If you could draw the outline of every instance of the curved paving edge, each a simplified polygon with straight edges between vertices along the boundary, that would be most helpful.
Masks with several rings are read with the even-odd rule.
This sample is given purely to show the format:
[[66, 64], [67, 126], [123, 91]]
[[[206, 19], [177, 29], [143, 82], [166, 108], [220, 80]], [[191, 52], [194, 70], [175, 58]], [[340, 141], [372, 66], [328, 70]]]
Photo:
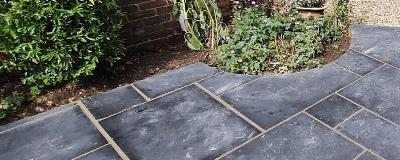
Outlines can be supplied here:
[[152, 77], [87, 98], [76, 104], [72, 104], [16, 122], [0, 127], [0, 157], [7, 159], [129, 159], [219, 159], [367, 159], [399, 159], [400, 147], [400, 28], [395, 28], [358, 25], [352, 25], [352, 43], [350, 49], [344, 55], [334, 62], [317, 69], [284, 75], [262, 76], [250, 76], [221, 72], [202, 63], [198, 63], [170, 72]]

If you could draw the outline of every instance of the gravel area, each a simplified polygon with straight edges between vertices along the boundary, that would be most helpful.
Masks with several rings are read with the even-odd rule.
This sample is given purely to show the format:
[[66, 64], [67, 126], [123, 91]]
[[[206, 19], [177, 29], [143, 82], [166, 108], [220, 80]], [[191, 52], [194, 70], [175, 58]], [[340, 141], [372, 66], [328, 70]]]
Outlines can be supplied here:
[[351, 10], [353, 11], [352, 18], [354, 23], [358, 23], [374, 25], [391, 26], [395, 26], [400, 27], [400, 0], [349, 0], [350, 4], [351, 4], [353, 9]]

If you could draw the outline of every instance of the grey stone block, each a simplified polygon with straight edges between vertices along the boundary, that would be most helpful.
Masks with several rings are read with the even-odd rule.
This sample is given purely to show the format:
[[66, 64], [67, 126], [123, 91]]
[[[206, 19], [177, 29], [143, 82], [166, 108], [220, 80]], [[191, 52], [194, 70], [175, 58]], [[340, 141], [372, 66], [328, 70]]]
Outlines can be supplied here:
[[144, 98], [137, 93], [131, 86], [127, 85], [128, 86], [119, 87], [109, 91], [90, 97], [86, 98], [82, 101], [85, 105], [96, 118], [99, 119], [103, 118], [110, 115], [131, 107], [137, 104], [139, 104], [145, 102]]
[[399, 124], [400, 124], [400, 71], [389, 66], [385, 66], [368, 75], [359, 81], [353, 84], [339, 93], [346, 97], [367, 108]]
[[78, 160], [122, 160], [116, 152], [111, 146], [112, 145], [108, 145], [106, 146], [101, 148], [82, 157], [78, 158]]
[[342, 56], [337, 60], [336, 59], [335, 63], [356, 73], [363, 76], [377, 68], [382, 65], [384, 65], [380, 62], [360, 54], [353, 51], [349, 50]]
[[191, 86], [182, 90], [142, 105], [121, 114], [102, 121], [101, 124], [126, 154], [132, 159], [170, 160], [187, 159], [210, 159], [215, 158], [229, 149], [234, 147], [242, 143], [255, 135], [258, 131], [231, 112], [207, 94], [194, 86]]
[[312, 70], [293, 74], [284, 75], [280, 75], [262, 78], [250, 84], [245, 87], [223, 95], [222, 98], [234, 107], [259, 125], [266, 128], [270, 127], [313, 104], [332, 93], [355, 80], [357, 76], [335, 65], [327, 65], [322, 68]]
[[381, 119], [370, 113], [366, 112], [362, 112], [338, 127], [338, 130], [366, 147], [371, 149], [384, 158], [388, 160], [398, 160], [400, 153], [400, 128], [397, 127]]
[[0, 155], [1, 159], [39, 159], [43, 160], [66, 159], [71, 159], [106, 144], [105, 140], [86, 116], [83, 114], [78, 106], [74, 106], [61, 109], [53, 112], [45, 116], [30, 123], [0, 134]]
[[390, 64], [396, 67], [400, 68], [400, 37], [396, 37], [382, 43], [364, 52], [367, 54], [375, 58]]
[[202, 85], [214, 93], [218, 95], [230, 90], [241, 85], [246, 83], [259, 77], [260, 76], [247, 75], [235, 74], [226, 72], [215, 76], [200, 83]]
[[363, 150], [359, 147], [336, 134], [324, 126], [315, 121], [311, 118], [301, 113], [300, 115], [282, 125], [263, 136], [253, 141], [229, 155], [224, 159], [229, 160], [351, 160]]
[[361, 108], [354, 104], [339, 96], [336, 94], [321, 102], [306, 111], [309, 113], [332, 127], [336, 126], [338, 124]]
[[141, 81], [134, 83], [134, 85], [142, 91], [146, 95], [151, 98], [153, 98], [168, 92], [179, 88], [194, 82], [213, 75], [219, 73], [217, 69], [210, 67], [203, 63], [196, 63], [191, 65], [184, 67], [178, 70], [172, 71], [166, 73], [151, 77]]

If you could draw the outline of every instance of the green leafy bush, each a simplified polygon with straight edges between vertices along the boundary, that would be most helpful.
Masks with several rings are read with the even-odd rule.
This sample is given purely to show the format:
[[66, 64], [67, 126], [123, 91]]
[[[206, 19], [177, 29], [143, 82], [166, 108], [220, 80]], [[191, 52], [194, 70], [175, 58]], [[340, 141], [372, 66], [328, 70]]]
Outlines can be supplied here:
[[10, 96], [5, 98], [1, 98], [0, 96], [0, 119], [6, 118], [4, 117], [8, 114], [9, 114], [10, 111], [16, 107], [20, 107], [24, 101], [25, 99], [19, 93], [15, 92], [12, 92], [14, 93]]
[[9, 72], [19, 73], [22, 77], [23, 83], [32, 86], [31, 91], [36, 92], [40, 89], [49, 86], [55, 85], [65, 81], [76, 79], [83, 76], [90, 75], [99, 63], [106, 62], [111, 65], [122, 56], [124, 51], [123, 42], [119, 36], [121, 31], [123, 13], [117, 4], [117, 0], [2, 0], [0, 3], [0, 51], [4, 54], [6, 58], [0, 66], [0, 70], [5, 70]]
[[[217, 61], [220, 65], [233, 72], [242, 73], [255, 74], [266, 71], [271, 71], [283, 73], [298, 70], [304, 68], [308, 69], [316, 67], [321, 63], [314, 57], [323, 52], [325, 45], [332, 43], [341, 38], [347, 27], [347, 13], [335, 13], [339, 9], [335, 9], [331, 12], [327, 13], [321, 18], [317, 20], [307, 20], [300, 17], [297, 11], [291, 11], [287, 13], [269, 13], [264, 10], [253, 8], [236, 12], [233, 22], [234, 29], [232, 29], [230, 37], [220, 46]], [[346, 17], [338, 17], [338, 15], [342, 16]]]

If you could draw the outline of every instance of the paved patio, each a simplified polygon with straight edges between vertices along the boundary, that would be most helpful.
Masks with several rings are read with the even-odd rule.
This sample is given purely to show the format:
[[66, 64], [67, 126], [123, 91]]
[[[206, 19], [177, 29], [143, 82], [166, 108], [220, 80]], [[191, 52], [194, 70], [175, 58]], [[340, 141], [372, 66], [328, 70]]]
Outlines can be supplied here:
[[360, 160], [375, 159], [400, 160], [400, 29], [392, 28], [357, 25], [352, 27], [353, 37], [351, 49], [337, 61], [317, 69], [292, 74], [268, 76], [248, 76], [222, 72], [201, 63], [197, 63], [178, 70], [159, 75], [88, 98], [23, 120], [0, 127], [0, 159], [69, 159], [108, 160], [113, 159], [158, 160], [210, 159], [243, 160], [349, 160], [356, 159]]

